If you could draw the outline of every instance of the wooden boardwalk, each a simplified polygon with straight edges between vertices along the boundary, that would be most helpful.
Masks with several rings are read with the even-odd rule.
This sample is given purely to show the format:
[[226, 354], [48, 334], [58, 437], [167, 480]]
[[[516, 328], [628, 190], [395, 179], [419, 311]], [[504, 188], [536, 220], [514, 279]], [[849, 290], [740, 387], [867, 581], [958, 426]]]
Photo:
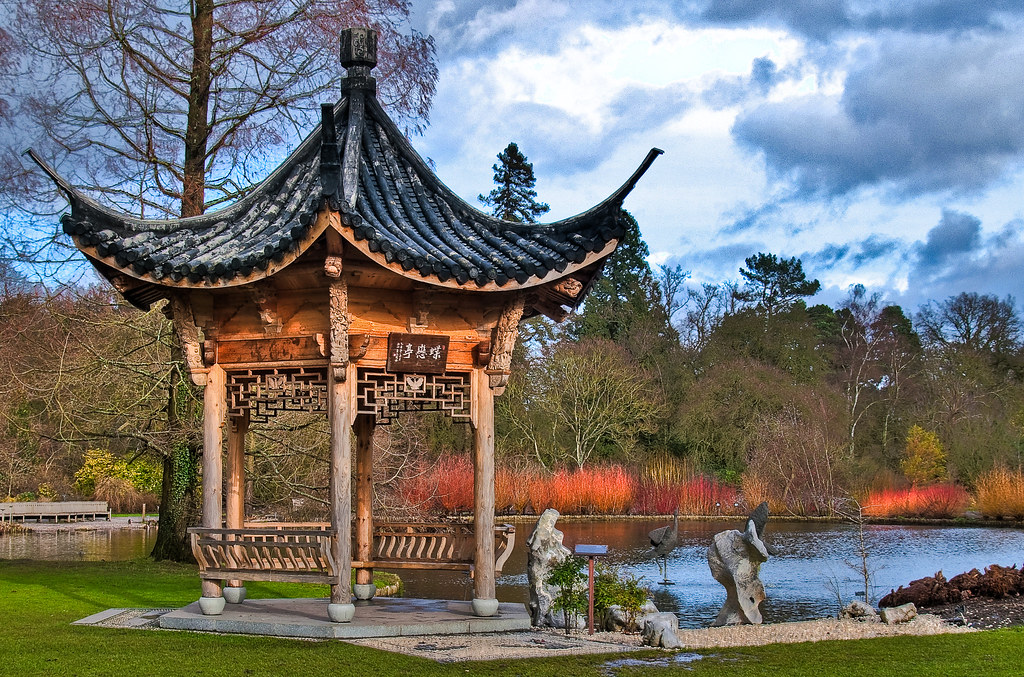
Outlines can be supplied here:
[[0, 503], [0, 521], [10, 522], [32, 520], [38, 522], [49, 521], [58, 522], [63, 521], [110, 520], [111, 513], [107, 503], [103, 501], [73, 501], [69, 502], [22, 502]]

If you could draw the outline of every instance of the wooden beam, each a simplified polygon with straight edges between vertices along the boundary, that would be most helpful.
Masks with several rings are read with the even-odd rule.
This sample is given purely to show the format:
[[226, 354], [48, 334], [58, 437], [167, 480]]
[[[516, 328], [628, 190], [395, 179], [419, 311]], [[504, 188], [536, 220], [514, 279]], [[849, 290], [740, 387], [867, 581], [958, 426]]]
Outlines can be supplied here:
[[490, 388], [489, 378], [483, 369], [474, 369], [473, 394], [476, 401], [476, 419], [474, 431], [474, 536], [475, 542], [474, 567], [474, 600], [495, 600], [493, 613], [497, 611], [495, 587], [494, 534], [495, 514], [494, 414], [493, 403], [494, 391]]
[[[245, 441], [250, 422], [249, 411], [245, 410], [241, 416], [232, 416], [229, 421], [227, 441], [226, 472], [227, 476], [226, 517], [225, 521], [227, 529], [240, 529], [244, 527], [245, 510], [244, 506], [245, 466]], [[241, 587], [241, 580], [228, 580], [228, 587]]]
[[[374, 417], [368, 415], [358, 415], [355, 421], [356, 447], [356, 479], [355, 558], [361, 561], [372, 561], [373, 529], [372, 507], [373, 497], [373, 433], [375, 425]], [[370, 585], [373, 581], [373, 568], [359, 568], [356, 572], [356, 583], [360, 585]]]
[[[202, 525], [207, 528], [220, 528], [223, 510], [222, 505], [222, 462], [223, 430], [226, 412], [226, 372], [218, 365], [214, 365], [207, 375], [204, 396], [202, 480], [203, 500]], [[204, 580], [202, 584], [202, 596], [207, 597], [222, 597], [220, 581]]]
[[351, 388], [347, 387], [345, 381], [337, 379], [335, 369], [328, 369], [328, 416], [330, 432], [330, 495], [332, 538], [332, 555], [337, 571], [337, 576], [331, 583], [330, 605], [351, 605], [351, 563], [352, 559], [351, 538], [351, 428], [350, 417], [354, 402], [350, 401]]

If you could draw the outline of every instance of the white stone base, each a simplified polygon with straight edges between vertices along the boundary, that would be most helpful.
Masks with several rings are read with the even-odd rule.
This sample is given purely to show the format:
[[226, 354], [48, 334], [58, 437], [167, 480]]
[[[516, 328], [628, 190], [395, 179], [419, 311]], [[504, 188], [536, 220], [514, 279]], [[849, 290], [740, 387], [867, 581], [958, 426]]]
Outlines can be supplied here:
[[346, 604], [336, 604], [330, 603], [328, 606], [328, 615], [331, 621], [337, 623], [346, 623], [351, 621], [354, 616], [355, 611], [355, 607], [352, 603]]
[[489, 617], [497, 614], [499, 607], [499, 603], [497, 599], [490, 599], [472, 598], [472, 607], [474, 615], [480, 617]]
[[373, 599], [376, 594], [377, 589], [375, 584], [372, 583], [368, 584], [357, 584], [359, 583], [353, 585], [353, 591], [354, 597], [358, 600], [364, 601]]
[[242, 602], [246, 599], [247, 591], [246, 587], [242, 586], [234, 587], [230, 586], [223, 588], [223, 596], [227, 603], [232, 604], [238, 604]]
[[224, 610], [226, 602], [224, 597], [206, 597], [204, 596], [199, 598], [199, 605], [203, 615], [211, 616], [214, 615], [220, 615]]

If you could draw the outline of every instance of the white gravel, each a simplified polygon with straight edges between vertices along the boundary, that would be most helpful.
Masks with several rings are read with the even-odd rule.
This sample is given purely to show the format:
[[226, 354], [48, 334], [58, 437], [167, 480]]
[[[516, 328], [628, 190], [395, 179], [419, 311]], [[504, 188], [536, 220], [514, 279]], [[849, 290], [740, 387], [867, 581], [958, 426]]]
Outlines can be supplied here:
[[[442, 662], [538, 657], [581, 654], [628, 652], [644, 648], [638, 635], [627, 635], [620, 633], [598, 633], [591, 637], [584, 632], [566, 636], [562, 630], [535, 630], [500, 634], [385, 638], [348, 641], [355, 644], [427, 658]], [[877, 621], [864, 621], [828, 619], [786, 623], [677, 630], [678, 636], [687, 650], [831, 640], [857, 639], [898, 635], [930, 635], [948, 633], [975, 632], [971, 628], [948, 625], [936, 616], [923, 613], [907, 624], [890, 626]]]

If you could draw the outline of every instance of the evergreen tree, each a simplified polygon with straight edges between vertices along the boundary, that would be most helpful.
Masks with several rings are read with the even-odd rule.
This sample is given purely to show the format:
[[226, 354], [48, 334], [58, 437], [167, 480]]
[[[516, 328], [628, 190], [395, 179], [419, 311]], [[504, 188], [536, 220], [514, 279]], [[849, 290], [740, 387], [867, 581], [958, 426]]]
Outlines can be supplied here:
[[477, 199], [491, 208], [494, 216], [509, 221], [525, 223], [535, 223], [537, 218], [550, 210], [549, 204], [536, 202], [537, 192], [533, 189], [536, 181], [533, 171], [533, 166], [520, 151], [516, 143], [512, 142], [498, 156], [499, 163], [493, 164], [494, 182], [498, 187], [492, 190], [487, 196], [479, 195]]
[[614, 253], [606, 260], [601, 276], [594, 284], [586, 300], [583, 310], [573, 320], [568, 332], [574, 339], [595, 338], [607, 339], [624, 346], [639, 362], [650, 368], [653, 360], [678, 346], [678, 334], [671, 326], [663, 303], [659, 285], [646, 259], [649, 253], [646, 243], [642, 240], [638, 224], [630, 214], [623, 209], [620, 216], [624, 223], [626, 231]]
[[814, 296], [821, 288], [819, 280], [807, 280], [800, 260], [795, 257], [788, 259], [782, 259], [773, 254], [759, 253], [744, 260], [747, 268], [741, 268], [740, 273], [746, 280], [745, 288], [742, 296], [743, 300], [756, 305], [757, 309], [763, 311], [768, 319], [790, 309], [801, 297]]

